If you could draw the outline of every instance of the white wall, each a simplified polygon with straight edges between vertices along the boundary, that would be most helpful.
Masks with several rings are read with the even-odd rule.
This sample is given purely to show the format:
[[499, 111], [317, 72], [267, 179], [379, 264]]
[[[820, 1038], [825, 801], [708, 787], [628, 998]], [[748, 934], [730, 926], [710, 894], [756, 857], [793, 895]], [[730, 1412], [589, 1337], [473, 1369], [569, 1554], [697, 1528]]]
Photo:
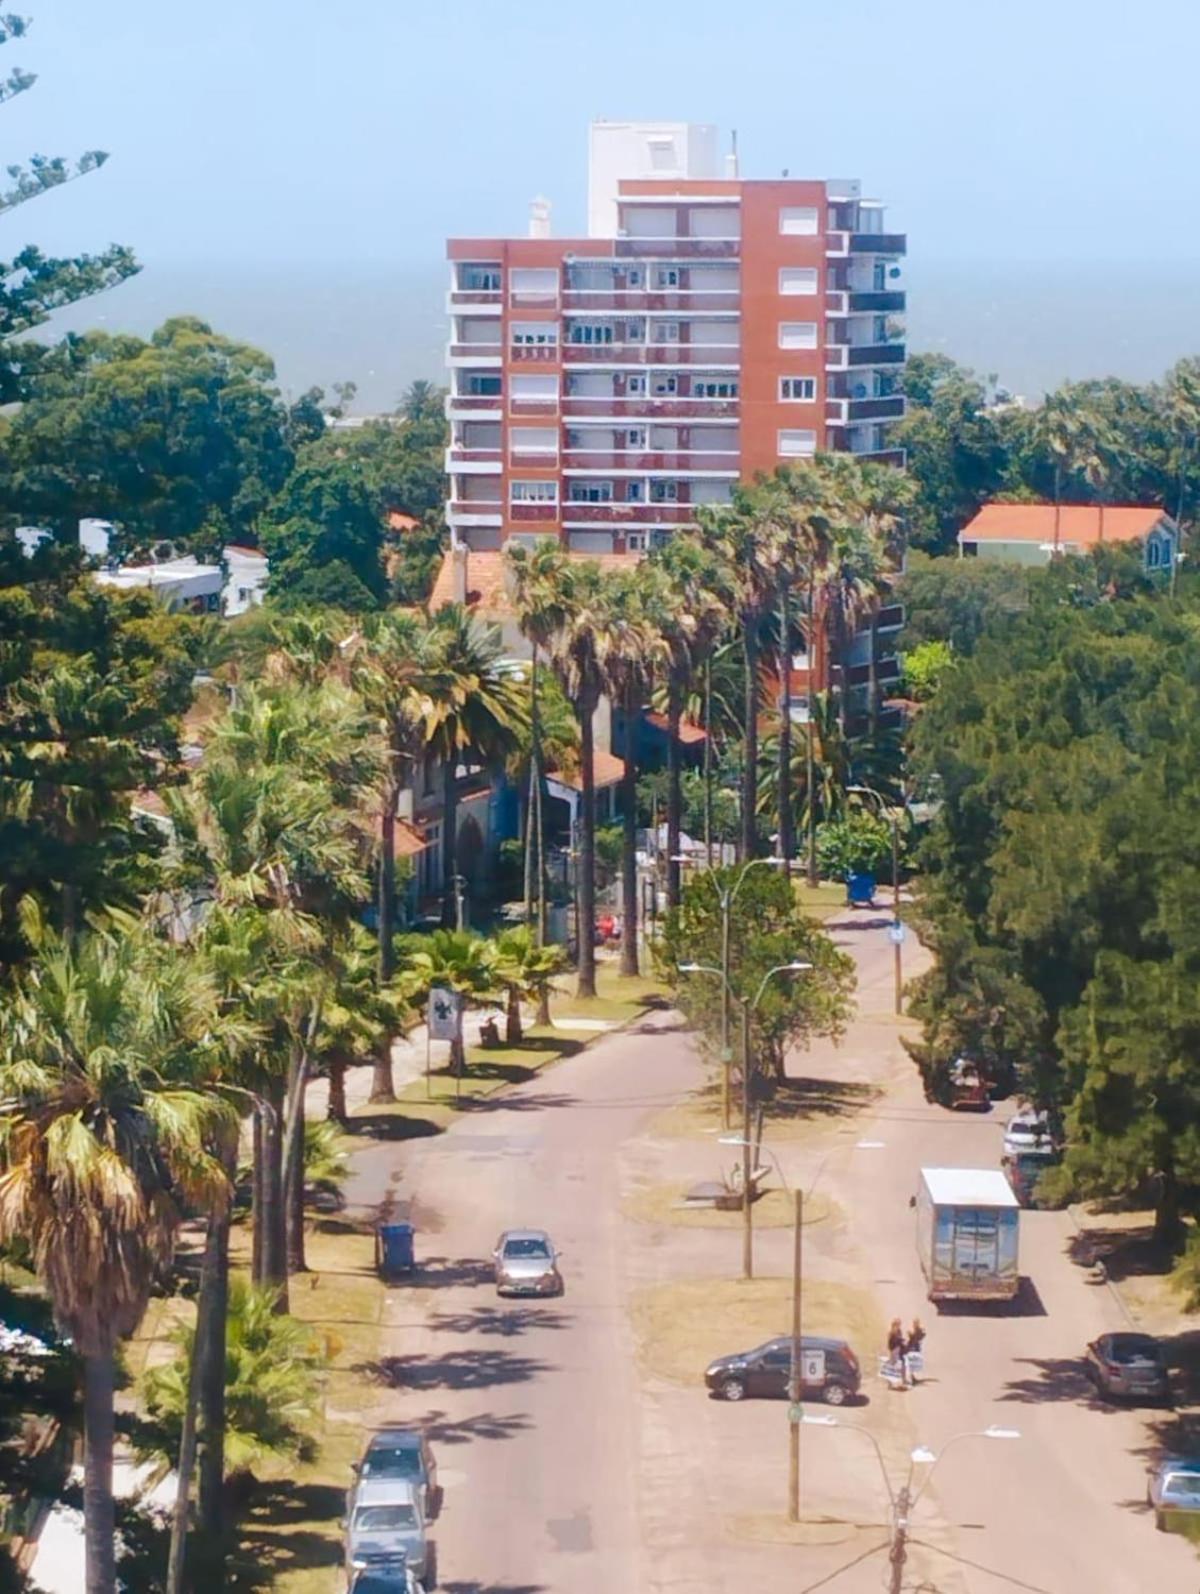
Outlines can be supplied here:
[[[616, 197], [619, 180], [627, 178], [680, 177], [710, 178], [719, 176], [718, 135], [715, 125], [668, 122], [595, 121], [589, 127], [589, 171], [588, 236], [608, 239], [616, 235], [618, 220]], [[664, 145], [669, 146], [670, 164], [664, 164]]]
[[695, 206], [690, 209], [689, 230], [691, 236], [728, 239], [740, 237], [740, 209], [736, 206]]

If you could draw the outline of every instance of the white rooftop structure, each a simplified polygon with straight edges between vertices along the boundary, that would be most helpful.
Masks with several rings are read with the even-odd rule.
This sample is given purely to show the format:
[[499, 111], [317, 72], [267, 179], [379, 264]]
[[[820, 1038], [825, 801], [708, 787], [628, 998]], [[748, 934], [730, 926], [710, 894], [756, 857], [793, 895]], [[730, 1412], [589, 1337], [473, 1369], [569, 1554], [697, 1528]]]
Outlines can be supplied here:
[[935, 1206], [952, 1205], [1004, 1208], [1017, 1208], [1019, 1204], [1004, 1173], [996, 1169], [954, 1168], [922, 1168], [921, 1176]]
[[94, 578], [99, 585], [121, 591], [130, 591], [147, 588], [160, 594], [171, 607], [185, 607], [200, 610], [215, 608], [224, 584], [224, 576], [220, 565], [202, 564], [190, 555], [157, 563], [124, 566], [96, 571]]
[[675, 122], [597, 120], [589, 126], [588, 236], [596, 238], [614, 238], [618, 229], [617, 189], [622, 179], [703, 179], [721, 176], [716, 125]]

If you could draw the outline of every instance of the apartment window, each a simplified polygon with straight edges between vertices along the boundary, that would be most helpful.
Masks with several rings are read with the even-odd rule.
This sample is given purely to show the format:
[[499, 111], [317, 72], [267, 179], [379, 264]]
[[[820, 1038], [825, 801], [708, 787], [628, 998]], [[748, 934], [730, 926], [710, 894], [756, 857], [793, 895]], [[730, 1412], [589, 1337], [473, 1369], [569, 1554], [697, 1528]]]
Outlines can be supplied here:
[[631, 267], [626, 270], [625, 277], [625, 283], [626, 287], [633, 289], [641, 287], [643, 278], [641, 268], [635, 267]]
[[780, 233], [787, 235], [815, 235], [818, 230], [818, 210], [814, 207], [793, 206], [780, 208]]
[[654, 287], [661, 289], [678, 288], [680, 284], [680, 268], [675, 266], [657, 266], [654, 271]]
[[510, 483], [510, 501], [526, 503], [557, 503], [557, 483], [553, 481], [515, 480]]
[[611, 344], [613, 340], [613, 327], [611, 323], [577, 323], [570, 328], [570, 343], [575, 344]]
[[627, 532], [625, 540], [626, 551], [631, 553], [638, 552], [645, 552], [647, 548], [647, 534], [643, 532]]
[[466, 378], [465, 392], [467, 396], [500, 396], [502, 389], [502, 378], [498, 375], [479, 373], [481, 374], [469, 374]]
[[643, 373], [626, 377], [625, 391], [628, 396], [639, 396], [646, 394], [646, 377]]
[[533, 373], [516, 373], [511, 377], [510, 397], [514, 399], [537, 400], [558, 400], [559, 379], [555, 374]]
[[816, 431], [811, 429], [790, 429], [778, 431], [778, 454], [784, 458], [812, 455], [816, 448]]
[[467, 266], [461, 268], [460, 283], [462, 291], [483, 291], [492, 292], [499, 291], [501, 287], [501, 270], [497, 267]]
[[621, 446], [631, 450], [644, 449], [646, 446], [647, 436], [644, 428], [631, 428], [622, 433], [617, 433], [618, 439], [622, 439]]
[[510, 274], [510, 284], [514, 299], [522, 296], [534, 298], [557, 298], [559, 287], [559, 271], [555, 268], [522, 268], [514, 267]]
[[815, 295], [818, 290], [818, 273], [815, 267], [789, 267], [779, 268], [779, 293], [784, 296]]
[[510, 452], [514, 454], [531, 453], [546, 454], [552, 456], [556, 455], [558, 450], [558, 433], [555, 427], [511, 427], [509, 433]]
[[651, 485], [651, 502], [658, 503], [672, 503], [678, 501], [679, 493], [679, 483], [672, 481], [653, 481]]
[[613, 483], [609, 481], [575, 481], [570, 484], [569, 495], [570, 501], [578, 503], [610, 503], [613, 498]]
[[643, 342], [645, 337], [645, 323], [641, 321], [625, 323], [624, 330], [624, 337], [626, 341], [638, 343]]
[[644, 484], [637, 480], [630, 480], [626, 486], [626, 502], [642, 502], [644, 498]]
[[675, 396], [678, 391], [678, 377], [671, 375], [656, 375], [653, 380], [652, 391], [655, 396]]
[[739, 397], [739, 383], [735, 380], [723, 379], [721, 380], [693, 380], [692, 389], [692, 395], [696, 397], [722, 399]]
[[780, 382], [780, 399], [789, 402], [814, 402], [816, 398], [816, 380], [810, 377], [781, 377]]
[[779, 346], [784, 349], [815, 349], [817, 345], [817, 326], [815, 322], [780, 322], [779, 327]]
[[678, 165], [675, 145], [673, 139], [663, 139], [651, 138], [648, 143], [651, 170], [657, 172], [674, 172]]
[[656, 321], [653, 325], [652, 337], [654, 342], [659, 344], [678, 343], [680, 339], [680, 324], [676, 321]]
[[512, 341], [514, 345], [532, 346], [557, 344], [557, 328], [552, 322], [514, 325], [511, 330]]

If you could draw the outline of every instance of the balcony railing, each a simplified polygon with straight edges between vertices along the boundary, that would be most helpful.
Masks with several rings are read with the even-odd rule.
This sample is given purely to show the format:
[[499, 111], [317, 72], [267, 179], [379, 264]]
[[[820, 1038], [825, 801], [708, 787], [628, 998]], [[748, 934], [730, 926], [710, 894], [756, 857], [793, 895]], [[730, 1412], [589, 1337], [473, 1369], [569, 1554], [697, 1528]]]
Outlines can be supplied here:
[[454, 287], [450, 292], [450, 301], [453, 308], [484, 305], [502, 306], [503, 296], [500, 290], [467, 289]]
[[561, 400], [564, 417], [572, 418], [591, 417], [697, 419], [737, 418], [740, 402], [736, 399], [706, 399], [682, 395], [612, 397], [567, 395]]
[[659, 524], [687, 524], [694, 520], [697, 506], [683, 503], [657, 504], [617, 502], [599, 503], [590, 501], [576, 502], [568, 500], [561, 505], [562, 521]]
[[674, 289], [652, 290], [633, 288], [621, 290], [597, 290], [567, 289], [562, 297], [566, 311], [677, 311], [684, 315], [707, 311], [716, 312], [737, 310], [741, 292], [736, 287], [724, 290], [706, 289]]
[[449, 348], [449, 355], [453, 358], [481, 358], [496, 359], [502, 355], [502, 344], [498, 341], [494, 343], [450, 343]]
[[515, 521], [554, 521], [558, 519], [560, 507], [556, 502], [535, 502], [515, 501], [510, 504], [509, 509], [510, 518]]
[[705, 365], [738, 364], [740, 355], [740, 344], [684, 344], [615, 342], [607, 344], [577, 344], [567, 341], [563, 346], [563, 359], [566, 364], [602, 363], [628, 365]]
[[848, 364], [853, 367], [860, 366], [894, 365], [903, 364], [906, 357], [906, 346], [902, 343], [876, 343], [848, 346]]
[[524, 309], [553, 309], [557, 307], [559, 300], [557, 291], [539, 290], [535, 291], [513, 289], [510, 295], [510, 302], [513, 307]]
[[447, 409], [453, 412], [464, 411], [500, 411], [503, 402], [501, 393], [489, 395], [461, 395], [451, 393], [447, 398]]
[[826, 234], [826, 257], [843, 257], [849, 253], [849, 243], [850, 235], [844, 231], [831, 231]]
[[851, 291], [849, 295], [849, 310], [854, 313], [902, 313], [906, 307], [906, 292], [902, 290], [875, 290], [873, 291]]
[[848, 418], [847, 411], [849, 401], [845, 398], [834, 397], [826, 399], [825, 412], [826, 425], [845, 426]]
[[452, 500], [449, 504], [449, 511], [452, 519], [465, 523], [488, 524], [499, 524], [502, 517], [502, 507], [499, 501]]
[[516, 362], [535, 362], [550, 363], [557, 362], [560, 356], [560, 350], [558, 344], [513, 344], [510, 349], [510, 358]]
[[614, 252], [617, 258], [644, 258], [667, 259], [714, 258], [729, 259], [738, 257], [741, 239], [667, 237], [663, 238], [620, 238], [615, 241]]
[[556, 450], [525, 450], [515, 447], [510, 450], [510, 465], [517, 468], [539, 470], [554, 470], [558, 463], [558, 455]]
[[883, 448], [881, 449], [853, 449], [849, 451], [858, 459], [864, 459], [872, 463], [889, 465], [899, 468], [905, 468], [907, 455], [904, 448]]
[[842, 290], [831, 290], [826, 292], [826, 314], [836, 316], [846, 315], [848, 309], [848, 294]]
[[499, 465], [502, 461], [502, 454], [499, 447], [486, 449], [469, 447], [452, 444], [447, 453], [447, 470], [453, 470], [457, 464], [494, 464]]
[[904, 606], [900, 604], [885, 606], [879, 611], [876, 621], [876, 631], [884, 631], [897, 629], [904, 624]]
[[849, 243], [850, 252], [858, 254], [906, 255], [906, 235], [895, 233], [865, 233], [857, 232], [850, 234]]
[[897, 679], [901, 673], [898, 659], [891, 657], [878, 659], [873, 672], [870, 663], [851, 666], [847, 673], [851, 684], [864, 684], [870, 681], [873, 673], [875, 678], [880, 684]]
[[737, 471], [741, 462], [738, 451], [694, 450], [665, 452], [659, 451], [604, 450], [567, 447], [564, 451], [564, 467], [567, 471], [612, 469], [635, 470], [682, 470], [695, 473], [709, 470], [714, 472]]
[[826, 345], [824, 352], [825, 358], [825, 370], [830, 371], [845, 370], [848, 366], [848, 346], [843, 343], [831, 343]]
[[509, 413], [515, 417], [553, 417], [558, 414], [559, 402], [557, 398], [548, 398], [540, 399], [512, 397], [509, 404]]
[[893, 395], [862, 399], [853, 399], [849, 401], [849, 420], [854, 422], [885, 419], [902, 418], [906, 412], [906, 401], [904, 395]]

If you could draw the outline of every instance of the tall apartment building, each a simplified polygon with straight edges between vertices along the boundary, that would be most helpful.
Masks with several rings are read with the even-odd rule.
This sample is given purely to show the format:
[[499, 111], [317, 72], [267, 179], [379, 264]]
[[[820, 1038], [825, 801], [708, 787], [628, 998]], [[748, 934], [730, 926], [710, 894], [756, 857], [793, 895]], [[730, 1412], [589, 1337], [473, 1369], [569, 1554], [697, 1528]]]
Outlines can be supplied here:
[[553, 533], [579, 553], [639, 553], [693, 518], [696, 506], [727, 501], [735, 482], [830, 448], [901, 466], [904, 457], [889, 435], [906, 406], [898, 386], [906, 352], [900, 323], [906, 295], [896, 282], [906, 238], [885, 230], [882, 204], [862, 197], [858, 181], [739, 178], [734, 157], [719, 158], [715, 128], [686, 123], [599, 123], [592, 125], [587, 238], [552, 238], [546, 201], [535, 201], [527, 238], [450, 240], [448, 520], [457, 542], [492, 550], [515, 536]]

